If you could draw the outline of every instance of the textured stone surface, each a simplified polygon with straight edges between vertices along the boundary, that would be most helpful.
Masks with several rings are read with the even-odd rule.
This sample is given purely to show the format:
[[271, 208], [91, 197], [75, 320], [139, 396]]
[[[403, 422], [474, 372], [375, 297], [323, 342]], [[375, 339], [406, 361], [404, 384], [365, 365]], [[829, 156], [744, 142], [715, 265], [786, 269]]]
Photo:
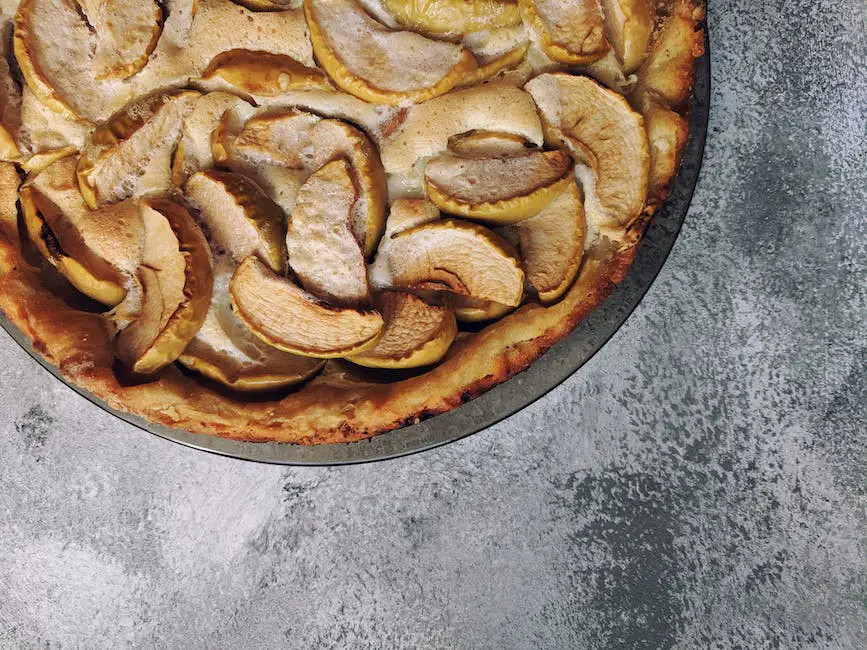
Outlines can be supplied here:
[[867, 289], [865, 6], [862, 0], [715, 0], [710, 8], [713, 54], [713, 106], [706, 162], [689, 217], [661, 276], [626, 325], [589, 364], [546, 398], [500, 425], [442, 449], [387, 463], [334, 469], [298, 469], [253, 465], [186, 450], [123, 425], [54, 380], [5, 336], [0, 344], [0, 647], [356, 647], [360, 648], [867, 647], [865, 572]]

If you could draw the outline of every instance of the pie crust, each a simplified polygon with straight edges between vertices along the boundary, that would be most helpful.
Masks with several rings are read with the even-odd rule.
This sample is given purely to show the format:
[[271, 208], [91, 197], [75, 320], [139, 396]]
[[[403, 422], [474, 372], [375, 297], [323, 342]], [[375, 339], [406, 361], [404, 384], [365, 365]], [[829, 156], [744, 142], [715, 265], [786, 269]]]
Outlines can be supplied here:
[[[651, 160], [645, 207], [637, 218], [609, 229], [588, 247], [573, 284], [558, 301], [546, 306], [533, 299], [489, 325], [462, 329], [442, 361], [431, 367], [412, 371], [370, 370], [341, 359], [327, 360], [322, 371], [307, 382], [277, 394], [251, 398], [248, 393], [231, 391], [174, 363], [148, 379], [132, 377], [117, 361], [111, 330], [102, 314], [63, 286], [22, 235], [18, 193], [30, 160], [56, 147], [40, 146], [45, 134], [34, 132], [20, 142], [20, 155], [7, 155], [0, 165], [0, 309], [31, 341], [34, 349], [76, 385], [93, 393], [112, 407], [171, 427], [238, 440], [312, 444], [358, 441], [451, 410], [527, 368], [601, 303], [627, 272], [649, 220], [665, 198], [686, 141], [686, 100], [692, 87], [695, 59], [703, 53], [703, 4], [697, 0], [658, 0], [651, 2], [656, 18], [652, 43], [667, 31], [678, 52], [666, 52], [645, 64], [665, 71], [666, 78], [644, 85], [639, 67], [637, 83], [616, 90], [627, 96], [634, 110], [662, 121], [646, 124]], [[520, 87], [540, 69], [531, 69], [533, 45], [521, 63], [501, 73], [500, 82]], [[69, 132], [68, 117], [46, 108], [45, 112], [56, 133]], [[198, 0], [206, 15], [230, 0]], [[599, 61], [580, 68], [568, 68], [569, 73], [593, 76]], [[285, 46], [275, 54], [310, 52], [309, 44]], [[81, 142], [72, 137], [63, 145], [78, 151]], [[669, 26], [672, 15], [684, 22], [677, 31]], [[679, 54], [689, 62], [686, 66], [671, 63]], [[276, 37], [268, 31], [265, 47], [272, 45]], [[258, 15], [238, 5], [237, 11], [254, 17]], [[349, 121], [364, 129], [364, 117]], [[155, 52], [163, 56], [172, 49], [161, 50], [158, 43]], [[299, 8], [284, 10], [303, 16]]]

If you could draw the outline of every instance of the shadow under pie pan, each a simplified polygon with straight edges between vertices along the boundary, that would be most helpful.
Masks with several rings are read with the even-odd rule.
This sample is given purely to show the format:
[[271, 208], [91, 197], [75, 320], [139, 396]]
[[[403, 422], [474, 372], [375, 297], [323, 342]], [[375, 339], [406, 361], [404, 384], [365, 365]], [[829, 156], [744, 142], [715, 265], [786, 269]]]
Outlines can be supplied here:
[[191, 433], [151, 422], [141, 417], [116, 410], [94, 395], [68, 381], [32, 347], [29, 339], [0, 312], [0, 325], [39, 363], [61, 381], [92, 402], [121, 419], [155, 435], [200, 450], [251, 461], [295, 465], [325, 465], [358, 463], [393, 458], [430, 449], [454, 441], [491, 426], [524, 408], [563, 382], [595, 354], [622, 325], [647, 292], [666, 260], [686, 216], [698, 177], [707, 133], [709, 113], [710, 67], [707, 41], [704, 54], [697, 62], [695, 85], [689, 111], [690, 134], [677, 177], [663, 206], [657, 211], [649, 225], [628, 273], [607, 299], [587, 316], [570, 335], [555, 345], [525, 371], [455, 409], [420, 422], [357, 442], [307, 446], [283, 443], [241, 442], [214, 436]]

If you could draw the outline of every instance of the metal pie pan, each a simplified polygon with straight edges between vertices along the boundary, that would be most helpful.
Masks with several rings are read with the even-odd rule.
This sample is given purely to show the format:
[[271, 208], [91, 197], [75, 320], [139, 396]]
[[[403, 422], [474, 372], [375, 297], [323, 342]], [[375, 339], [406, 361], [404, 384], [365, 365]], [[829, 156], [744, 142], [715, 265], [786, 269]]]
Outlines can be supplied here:
[[90, 401], [128, 423], [160, 437], [197, 449], [249, 461], [293, 465], [340, 465], [383, 460], [420, 452], [454, 441], [482, 430], [512, 415], [543, 396], [573, 374], [600, 349], [625, 321], [649, 289], [668, 256], [684, 220], [697, 182], [707, 133], [709, 112], [710, 66], [706, 43], [706, 54], [697, 61], [696, 83], [690, 105], [690, 136], [676, 180], [664, 205], [654, 217], [641, 243], [635, 260], [624, 279], [604, 302], [579, 324], [575, 331], [550, 349], [527, 370], [458, 408], [416, 424], [382, 434], [361, 442], [307, 446], [282, 443], [250, 443], [193, 433], [153, 423], [141, 417], [116, 410], [91, 393], [71, 383], [33, 349], [28, 338], [0, 313], [0, 325], [42, 366], [61, 381]]

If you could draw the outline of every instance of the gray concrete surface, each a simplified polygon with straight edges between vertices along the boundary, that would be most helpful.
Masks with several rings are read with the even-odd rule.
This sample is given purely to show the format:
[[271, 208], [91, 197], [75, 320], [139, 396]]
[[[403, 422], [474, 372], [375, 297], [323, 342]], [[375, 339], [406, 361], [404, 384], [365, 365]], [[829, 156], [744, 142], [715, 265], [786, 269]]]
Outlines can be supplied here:
[[867, 648], [865, 547], [867, 298], [865, 7], [863, 0], [714, 0], [710, 9], [714, 85], [710, 140], [702, 178], [684, 229], [661, 276], [627, 324], [587, 366], [546, 398], [501, 425], [439, 450], [387, 463], [334, 469], [294, 469], [248, 464], [190, 451], [125, 426], [55, 381], [3, 335], [0, 344], [0, 647], [319, 648], [706, 648]]

